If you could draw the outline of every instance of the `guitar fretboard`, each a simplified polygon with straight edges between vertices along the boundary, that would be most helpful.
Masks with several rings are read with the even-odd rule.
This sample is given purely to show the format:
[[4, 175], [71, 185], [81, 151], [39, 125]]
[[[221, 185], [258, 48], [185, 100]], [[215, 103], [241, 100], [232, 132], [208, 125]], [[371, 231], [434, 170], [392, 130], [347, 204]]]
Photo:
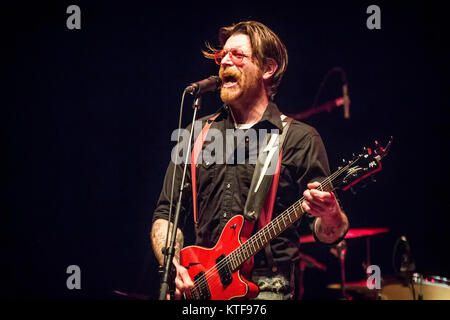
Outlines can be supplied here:
[[[301, 205], [305, 198], [303, 197], [297, 201], [251, 237], [245, 242], [227, 256], [228, 264], [232, 271], [236, 270], [248, 259], [253, 256], [267, 245], [275, 238], [303, 216], [306, 213]], [[330, 191], [334, 190], [332, 183], [333, 175], [324, 180], [318, 187], [317, 189], [321, 191]]]

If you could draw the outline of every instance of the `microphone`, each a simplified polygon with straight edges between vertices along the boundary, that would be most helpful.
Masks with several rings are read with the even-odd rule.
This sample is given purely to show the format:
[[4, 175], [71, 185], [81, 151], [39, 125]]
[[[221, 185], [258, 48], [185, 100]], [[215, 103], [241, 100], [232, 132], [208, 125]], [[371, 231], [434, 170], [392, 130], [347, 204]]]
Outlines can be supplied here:
[[346, 75], [344, 71], [342, 71], [342, 77], [343, 85], [342, 87], [343, 91], [344, 109], [344, 117], [345, 119], [349, 119], [350, 117], [350, 102], [348, 94], [348, 86], [347, 79]]
[[220, 87], [222, 82], [218, 76], [211, 76], [206, 79], [193, 83], [186, 87], [185, 91], [191, 94], [196, 96], [201, 95], [206, 92], [210, 92], [218, 90]]

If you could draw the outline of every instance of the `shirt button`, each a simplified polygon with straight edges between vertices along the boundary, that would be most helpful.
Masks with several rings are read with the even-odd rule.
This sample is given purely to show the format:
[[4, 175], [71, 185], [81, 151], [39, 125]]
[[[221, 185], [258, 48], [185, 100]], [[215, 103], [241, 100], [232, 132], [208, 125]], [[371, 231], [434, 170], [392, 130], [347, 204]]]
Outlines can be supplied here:
[[231, 185], [230, 184], [229, 182], [226, 186], [228, 190], [229, 189]]
[[223, 214], [224, 219], [225, 218], [227, 217], [227, 213], [225, 211]]

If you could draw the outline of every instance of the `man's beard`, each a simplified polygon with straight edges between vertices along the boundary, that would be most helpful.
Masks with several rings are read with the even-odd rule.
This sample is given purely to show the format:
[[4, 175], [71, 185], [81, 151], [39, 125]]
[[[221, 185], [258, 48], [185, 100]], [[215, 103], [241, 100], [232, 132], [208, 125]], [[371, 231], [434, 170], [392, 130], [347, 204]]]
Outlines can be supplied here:
[[262, 76], [262, 72], [258, 72], [258, 74], [250, 74], [244, 75], [237, 70], [231, 67], [223, 69], [221, 68], [219, 71], [219, 76], [222, 81], [222, 86], [220, 94], [221, 99], [225, 104], [232, 105], [237, 102], [242, 102], [252, 96], [258, 87], [259, 83], [258, 82]]

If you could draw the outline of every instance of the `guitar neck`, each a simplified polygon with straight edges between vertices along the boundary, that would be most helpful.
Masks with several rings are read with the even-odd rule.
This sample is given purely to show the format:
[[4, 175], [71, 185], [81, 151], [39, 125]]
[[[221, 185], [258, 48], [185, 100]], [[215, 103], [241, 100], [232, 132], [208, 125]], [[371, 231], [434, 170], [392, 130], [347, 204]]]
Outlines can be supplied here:
[[[243, 263], [269, 244], [275, 238], [303, 216], [305, 212], [302, 207], [301, 203], [305, 200], [303, 196], [282, 213], [265, 226], [227, 256], [228, 264], [233, 271], [238, 269]], [[377, 144], [377, 148], [373, 151], [364, 147], [364, 153], [359, 155], [325, 179], [322, 182], [316, 189], [329, 192], [339, 187], [344, 190], [361, 181], [381, 169], [381, 160], [386, 154], [392, 142], [392, 138], [384, 149]]]
[[[282, 213], [265, 226], [232, 252], [228, 255], [229, 264], [232, 270], [236, 270], [248, 259], [265, 247], [275, 238], [303, 216], [305, 212], [301, 204], [304, 200], [304, 197], [302, 197]], [[321, 191], [330, 191], [334, 190], [332, 183], [332, 175], [324, 180], [318, 187], [317, 189]]]

